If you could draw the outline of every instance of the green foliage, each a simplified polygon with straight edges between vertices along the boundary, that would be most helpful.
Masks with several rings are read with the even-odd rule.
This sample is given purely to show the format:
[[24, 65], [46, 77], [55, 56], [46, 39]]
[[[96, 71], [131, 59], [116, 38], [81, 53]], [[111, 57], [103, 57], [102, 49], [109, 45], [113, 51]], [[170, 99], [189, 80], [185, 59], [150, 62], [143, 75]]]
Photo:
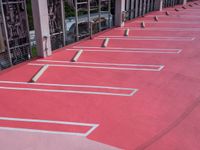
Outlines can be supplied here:
[[29, 26], [30, 30], [34, 30], [33, 19], [32, 13], [32, 9], [31, 0], [26, 0], [27, 6], [27, 10], [28, 18]]
[[64, 3], [65, 15], [66, 18], [70, 17], [74, 17], [75, 16], [75, 12], [74, 8], [73, 8], [66, 3]]
[[32, 58], [37, 57], [37, 51], [36, 47], [32, 47], [31, 49], [32, 53]]

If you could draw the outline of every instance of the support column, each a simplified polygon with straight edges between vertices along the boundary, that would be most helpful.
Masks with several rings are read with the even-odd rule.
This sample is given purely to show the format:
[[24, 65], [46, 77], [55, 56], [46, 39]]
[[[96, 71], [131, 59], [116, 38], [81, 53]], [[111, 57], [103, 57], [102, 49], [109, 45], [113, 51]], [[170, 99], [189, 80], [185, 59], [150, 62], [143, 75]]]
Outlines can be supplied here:
[[51, 55], [52, 53], [51, 42], [50, 38], [49, 21], [48, 9], [47, 0], [32, 0], [32, 9], [33, 13], [34, 25], [36, 37], [37, 52], [38, 56], [42, 57], [46, 57]]
[[183, 5], [186, 5], [187, 1], [188, 0], [183, 0]]
[[163, 9], [163, 0], [160, 0], [160, 4], [159, 9], [161, 12]]
[[156, 11], [158, 10], [162, 11], [163, 7], [163, 1], [165, 0], [155, 0], [154, 5], [154, 9], [152, 10]]
[[122, 16], [125, 11], [125, 0], [116, 0], [115, 7], [115, 25], [118, 26], [124, 26], [124, 21], [122, 20]]
[[0, 25], [0, 53], [5, 52], [5, 48], [6, 50], [4, 40], [1, 27]]

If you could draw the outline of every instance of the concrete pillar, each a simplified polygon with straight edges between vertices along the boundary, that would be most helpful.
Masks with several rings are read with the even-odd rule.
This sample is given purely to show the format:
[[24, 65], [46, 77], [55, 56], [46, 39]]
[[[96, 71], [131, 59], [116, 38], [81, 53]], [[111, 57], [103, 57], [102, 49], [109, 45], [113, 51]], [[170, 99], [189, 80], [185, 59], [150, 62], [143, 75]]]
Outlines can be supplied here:
[[122, 16], [125, 10], [125, 0], [116, 0], [115, 5], [115, 25], [118, 26], [124, 26], [124, 21], [122, 20]]
[[163, 5], [163, 0], [155, 0], [154, 5], [154, 10], [156, 11], [160, 11], [158, 10], [162, 11]]
[[162, 11], [163, 9], [163, 0], [160, 0], [160, 6], [159, 10]]
[[48, 9], [47, 0], [32, 0], [32, 8], [34, 23], [34, 25], [36, 36], [37, 52], [38, 56], [42, 57], [46, 57], [51, 55], [52, 53], [51, 42], [50, 37], [49, 22], [48, 13]]
[[187, 4], [187, 0], [183, 0], [183, 5], [186, 5]]
[[4, 40], [1, 27], [0, 25], [0, 53], [5, 52], [5, 47]]

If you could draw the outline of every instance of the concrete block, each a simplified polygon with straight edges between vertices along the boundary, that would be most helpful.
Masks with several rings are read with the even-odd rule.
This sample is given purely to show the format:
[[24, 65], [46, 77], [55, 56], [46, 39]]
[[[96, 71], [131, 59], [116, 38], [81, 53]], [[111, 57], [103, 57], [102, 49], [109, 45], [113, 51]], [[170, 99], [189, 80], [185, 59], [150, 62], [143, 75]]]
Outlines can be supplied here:
[[37, 81], [44, 73], [47, 69], [48, 69], [49, 65], [44, 65], [36, 74], [31, 80], [31, 82], [37, 82]]
[[158, 22], [159, 20], [157, 15], [156, 17], [155, 15], [154, 20]]
[[146, 27], [145, 22], [143, 20], [141, 23], [141, 27], [144, 28]]
[[102, 47], [107, 47], [109, 43], [110, 39], [109, 38], [105, 38], [105, 40], [103, 42]]
[[129, 36], [130, 29], [126, 29], [124, 34], [125, 36]]
[[83, 52], [83, 50], [79, 50], [72, 59], [71, 61], [73, 62], [77, 62]]

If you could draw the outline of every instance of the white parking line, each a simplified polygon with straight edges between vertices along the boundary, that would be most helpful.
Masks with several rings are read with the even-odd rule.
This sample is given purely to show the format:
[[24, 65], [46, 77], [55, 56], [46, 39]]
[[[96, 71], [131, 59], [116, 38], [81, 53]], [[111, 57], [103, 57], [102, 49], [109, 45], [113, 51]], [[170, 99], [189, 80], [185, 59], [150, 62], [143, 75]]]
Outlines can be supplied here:
[[175, 32], [180, 31], [189, 31], [200, 32], [200, 28], [174, 28], [160, 27], [155, 27], [157, 28], [153, 27], [148, 27], [144, 28], [134, 27], [136, 28], [132, 27], [123, 27], [119, 28], [115, 28], [114, 30], [124, 30], [128, 28], [131, 30], [138, 31], [136, 30], [141, 30], [145, 31], [149, 30], [152, 31], [150, 30], [155, 31], [177, 31]]
[[[97, 95], [101, 95], [120, 96], [133, 96], [138, 90], [139, 89], [131, 88], [116, 87], [102, 86], [83, 85], [61, 84], [57, 84], [41, 83], [29, 83], [25, 82], [7, 81], [0, 81], [0, 84], [9, 84], [7, 85], [2, 86], [0, 85], [0, 89], [14, 90], [23, 91], [31, 91], [46, 92], [50, 92], [65, 93], [84, 94]], [[23, 85], [28, 85], [46, 87], [44, 86], [53, 87], [67, 87], [85, 89], [83, 90], [61, 90], [53, 89], [37, 88], [21, 87], [17, 87], [9, 86], [10, 84]], [[105, 92], [102, 92], [102, 89], [106, 90], [105, 91]], [[107, 92], [109, 90], [111, 90], [111, 92]], [[128, 93], [123, 93], [125, 92], [130, 92]], [[121, 92], [121, 93], [119, 92], [120, 90]], [[89, 89], [91, 90], [88, 90]]]
[[[104, 63], [100, 62], [102, 63], [94, 62], [77, 62], [73, 64], [82, 64], [97, 65], [101, 65], [116, 66], [134, 66], [139, 67], [137, 66], [142, 67], [160, 67], [160, 65], [152, 65], [138, 64], [125, 64], [111, 63]], [[36, 60], [39, 62], [46, 62], [61, 63], [68, 63], [66, 64], [70, 63], [70, 61], [66, 61], [52, 60]]]
[[188, 8], [183, 10], [185, 11], [183, 12], [199, 12], [199, 8], [194, 9], [196, 8], [192, 9]]
[[[145, 21], [146, 23], [157, 24], [199, 24], [200, 26], [200, 22], [196, 22], [186, 21], [161, 21], [157, 22], [153, 21]], [[131, 24], [137, 23], [141, 23], [141, 21], [135, 21], [131, 22]]]
[[[164, 15], [157, 15], [158, 17], [169, 18], [189, 18], [193, 19], [194, 18], [195, 19], [200, 18], [200, 16], [184, 15], [172, 15], [168, 16]], [[144, 16], [148, 18], [150, 17], [154, 17], [156, 15], [147, 15], [149, 16]]]
[[[194, 12], [188, 11], [188, 12], [186, 12], [187, 9], [186, 9], [183, 11], [180, 10], [178, 14], [181, 15], [181, 14], [183, 15], [185, 15], [185, 14], [188, 15], [188, 12], [190, 12], [190, 14], [192, 15], [192, 14], [200, 14], [200, 12], [199, 11], [194, 11]], [[172, 13], [175, 12], [174, 10], [168, 10], [168, 12], [172, 12]], [[182, 14], [183, 13], [183, 14]]]
[[75, 47], [71, 49], [67, 49], [65, 50], [70, 50], [75, 51], [80, 48], [84, 49], [84, 51], [93, 52], [101, 52], [118, 53], [150, 53], [167, 54], [178, 54], [182, 52], [182, 49], [170, 49], [154, 48], [122, 48], [118, 47], [114, 48], [115, 47], [111, 47], [104, 49], [103, 49], [99, 47], [95, 47], [79, 46], [73, 46]]
[[92, 124], [86, 123], [72, 122], [60, 121], [46, 120], [32, 119], [16, 118], [4, 117], [0, 117], [0, 121], [7, 121], [20, 122], [25, 123], [23, 122], [30, 123], [43, 123], [59, 125], [67, 125], [87, 127], [91, 127], [88, 131], [84, 133], [72, 132], [56, 131], [43, 130], [39, 129], [34, 129], [13, 127], [0, 127], [1, 130], [5, 130], [18, 131], [24, 131], [37, 133], [41, 133], [56, 134], [70, 135], [77, 136], [82, 136], [86, 137], [94, 131], [99, 125], [100, 124]]
[[[125, 64], [111, 63], [105, 63], [91, 62], [77, 62], [73, 64], [81, 64], [94, 65], [98, 65], [113, 66], [127, 66], [142, 67], [153, 67], [158, 68], [159, 71], [163, 69], [165, 67], [162, 65], [152, 65], [138, 64]], [[51, 60], [36, 60], [39, 62], [45, 62], [60, 63], [64, 63], [68, 64], [70, 63], [69, 61], [65, 61]]]
[[[86, 65], [88, 66], [80, 65], [74, 65], [52, 64], [48, 64], [50, 68], [51, 67], [60, 67], [75, 68], [79, 68], [94, 69], [99, 69], [114, 70], [129, 71], [158, 71], [163, 70], [161, 69], [165, 66], [161, 65], [156, 65], [156, 67], [152, 67], [151, 65], [147, 65], [143, 66], [143, 68], [138, 65], [138, 68], [136, 65], [134, 66], [121, 67], [120, 65], [116, 66], [118, 65], [111, 65], [101, 64], [101, 66], [92, 66]], [[40, 66], [47, 65], [45, 64], [29, 63], [28, 65], [36, 66]], [[113, 66], [115, 67], [112, 67]]]
[[[110, 39], [121, 40], [153, 40], [164, 41], [162, 40], [167, 41], [191, 41], [195, 40], [195, 37], [169, 37], [165, 36], [167, 37], [155, 36], [131, 36], [127, 37], [121, 36], [106, 36], [109, 37]], [[105, 36], [101, 36], [97, 38], [94, 39], [104, 39], [105, 37]]]

